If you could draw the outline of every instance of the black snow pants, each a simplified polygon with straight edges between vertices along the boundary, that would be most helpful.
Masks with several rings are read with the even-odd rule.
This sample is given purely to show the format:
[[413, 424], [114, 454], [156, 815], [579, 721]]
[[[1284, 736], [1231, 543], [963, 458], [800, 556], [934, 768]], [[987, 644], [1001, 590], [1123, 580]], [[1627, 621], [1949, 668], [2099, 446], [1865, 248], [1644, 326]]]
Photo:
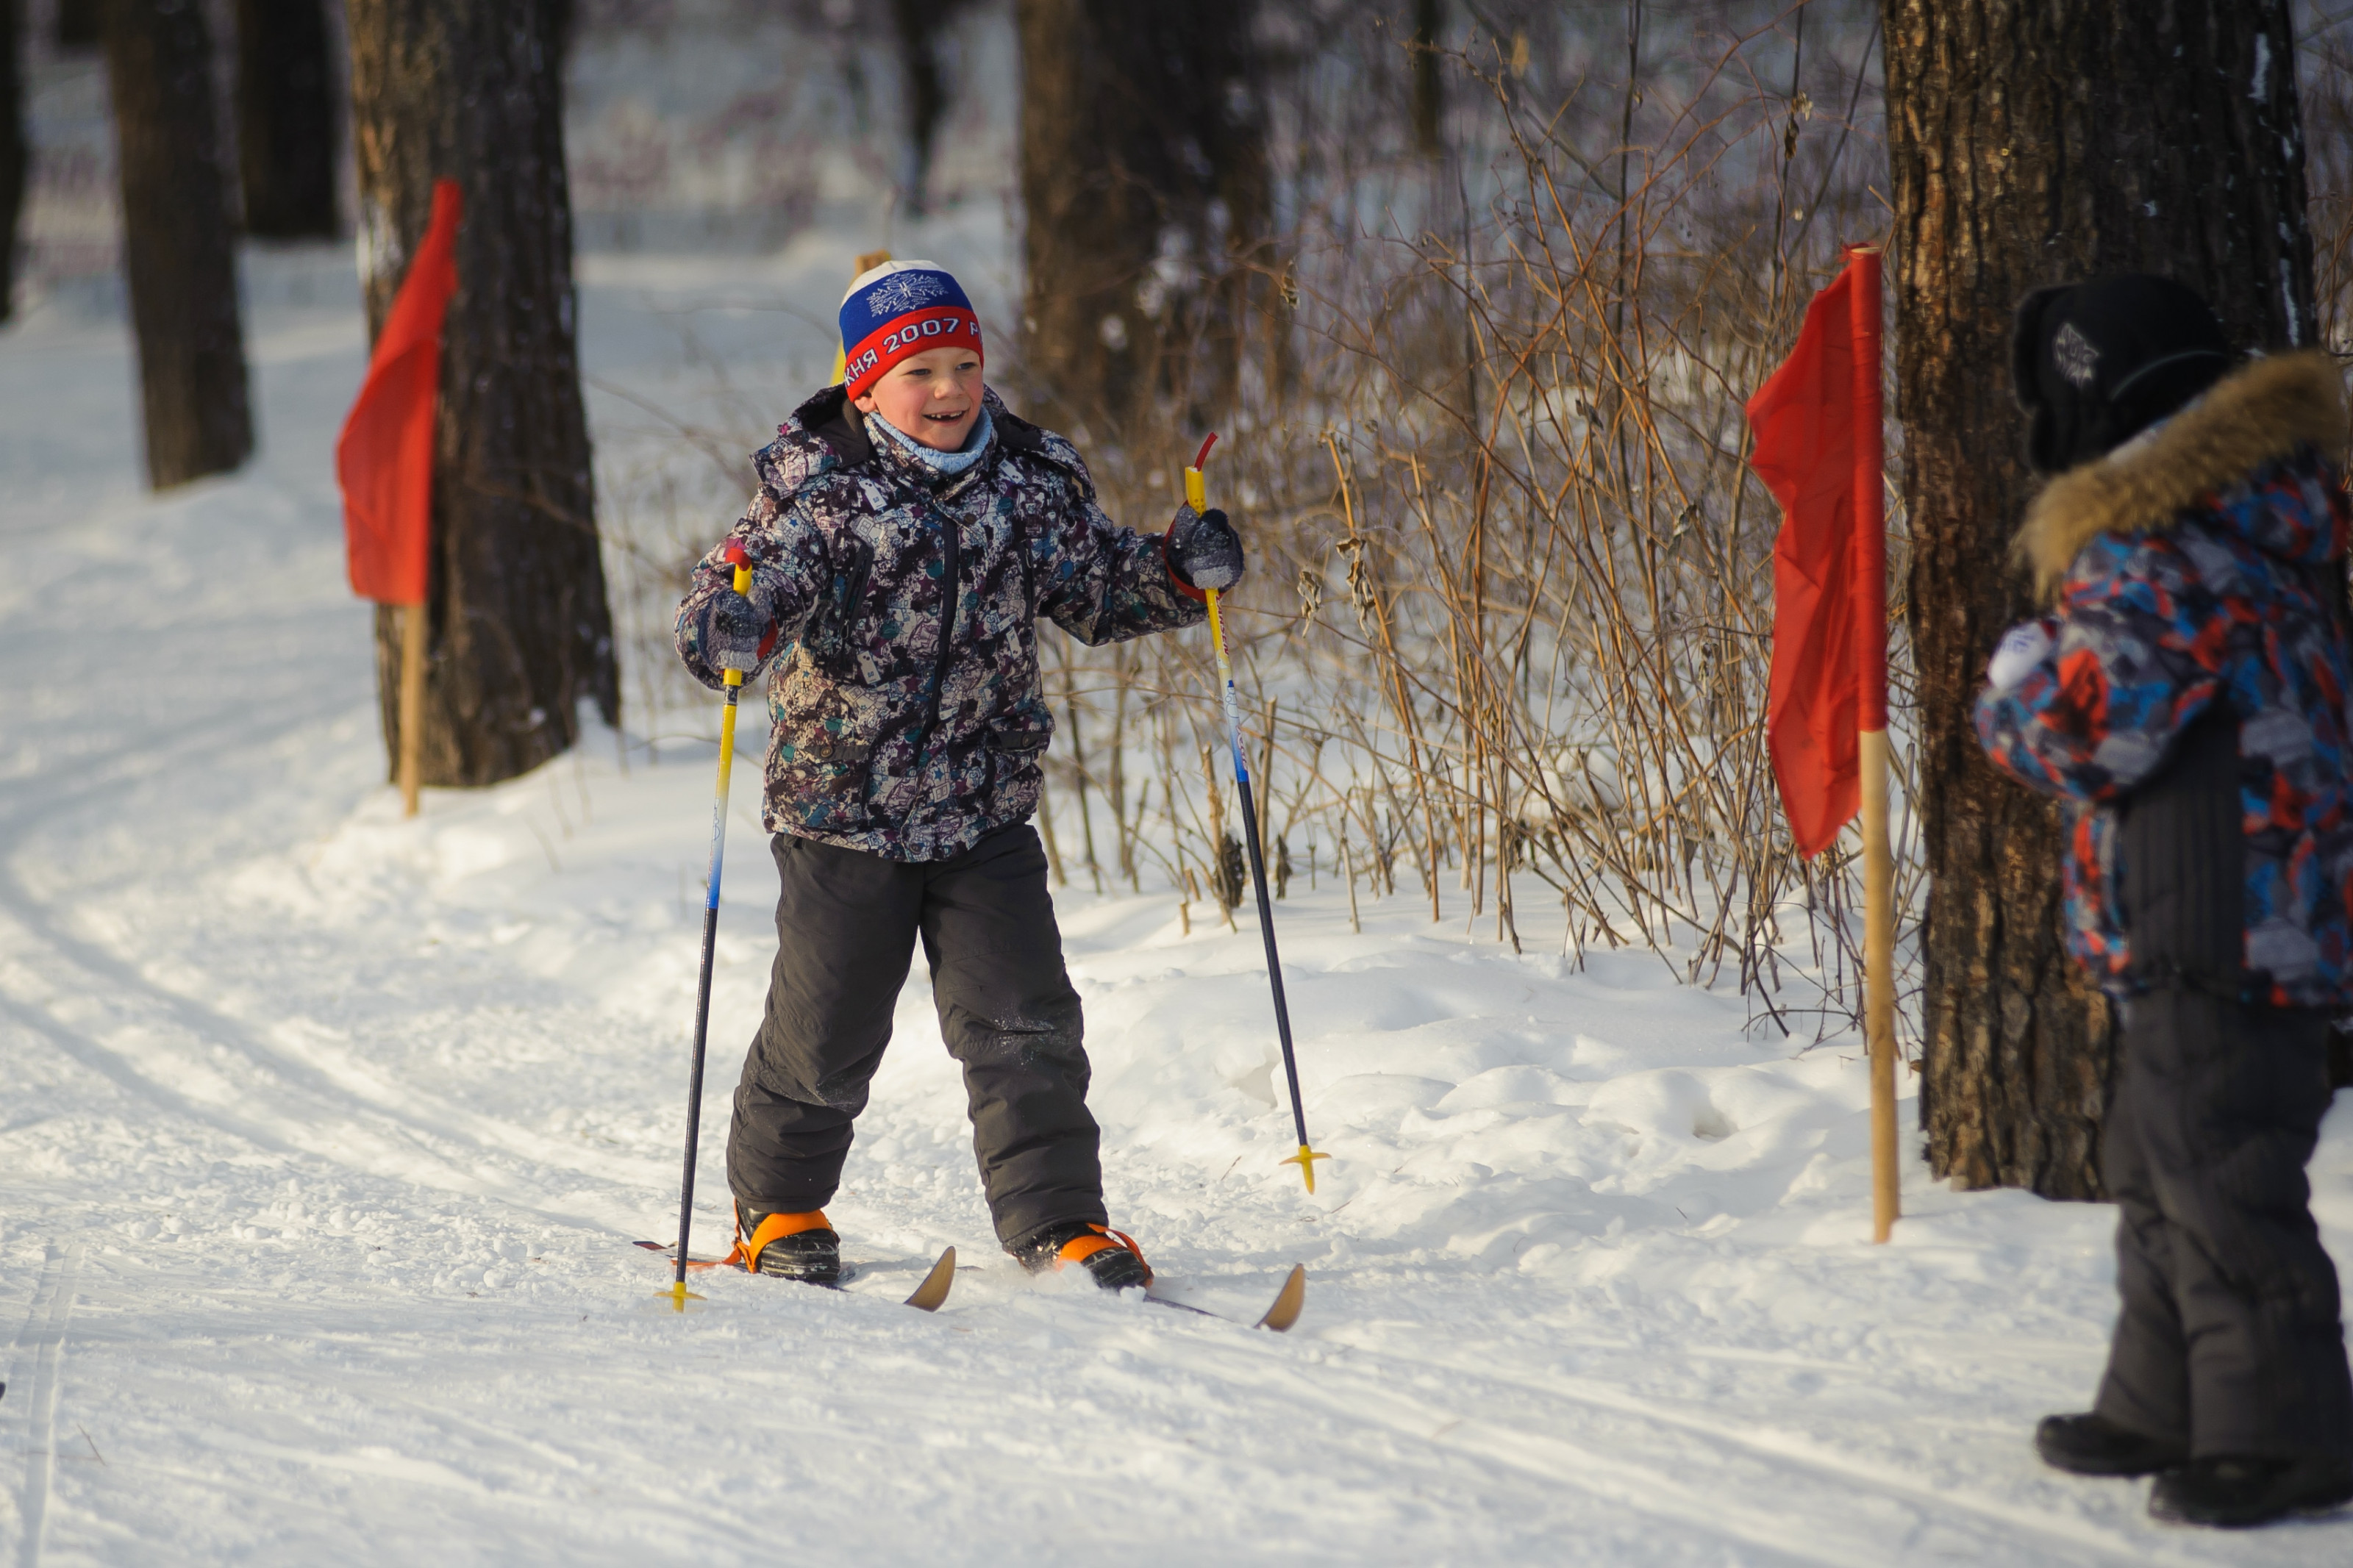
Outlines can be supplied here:
[[765, 1013], [734, 1096], [727, 1168], [733, 1194], [747, 1208], [799, 1213], [819, 1208], [835, 1195], [860, 1110], [892, 1032], [893, 1013], [919, 934], [929, 967], [943, 1039], [964, 1070], [978, 1163], [999, 1240], [1010, 1250], [1065, 1220], [1105, 1221], [1096, 1125], [1084, 1102], [1091, 1071], [1083, 1049], [1081, 1003], [1066, 974], [1038, 835], [1027, 824], [997, 831], [949, 860], [910, 864], [781, 834], [771, 844], [783, 882], [776, 916], [779, 942]]
[[2309, 1212], [2306, 1168], [2328, 1102], [2326, 1016], [2239, 1002], [2244, 887], [2236, 723], [2220, 717], [2194, 725], [2164, 772], [2129, 799], [2121, 831], [2122, 893], [2135, 969], [2147, 988], [2122, 1003], [2121, 1058], [2104, 1128], [2103, 1175], [2120, 1209], [2116, 1243], [2121, 1310], [2095, 1411], [2127, 1429], [2186, 1440], [2193, 1456], [2353, 1454], [2353, 1394], [2341, 1327], [2338, 1279]]
[[2326, 1070], [2327, 1021], [2321, 1014], [2253, 1007], [2200, 992], [2174, 988], [2134, 997], [2126, 1005], [2121, 1068], [2104, 1131], [2103, 1174], [2120, 1208], [2116, 1244], [2121, 1310], [2095, 1410], [2134, 1431], [2187, 1439], [2193, 1456], [2353, 1454], [2353, 1398], [2341, 1326], [2338, 1279], [2309, 1212], [2306, 1166], [2329, 1100]]

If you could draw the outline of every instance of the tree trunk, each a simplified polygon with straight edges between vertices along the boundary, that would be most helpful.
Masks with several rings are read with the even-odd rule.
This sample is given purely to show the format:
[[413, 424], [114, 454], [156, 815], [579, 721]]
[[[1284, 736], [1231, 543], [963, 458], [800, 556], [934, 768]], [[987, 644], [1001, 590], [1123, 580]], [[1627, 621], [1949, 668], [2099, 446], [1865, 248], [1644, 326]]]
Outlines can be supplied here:
[[101, 43], [105, 0], [57, 0], [55, 38], [60, 51], [98, 48]]
[[237, 100], [240, 167], [247, 233], [262, 238], [335, 238], [340, 232], [337, 194], [338, 125], [323, 0], [237, 0]]
[[1425, 158], [1437, 158], [1442, 151], [1443, 89], [1441, 73], [1442, 62], [1437, 51], [1442, 19], [1440, 0], [1414, 0], [1412, 37], [1412, 123], [1415, 150]]
[[189, 0], [109, 0], [104, 31], [110, 89], [117, 133], [123, 230], [123, 258], [141, 374], [149, 482], [158, 489], [238, 467], [253, 447], [228, 185], [219, 150], [211, 44], [202, 7]]
[[19, 0], [0, 0], [0, 322], [12, 319], [18, 253], [18, 233], [28, 162], [21, 62], [22, 8]]
[[940, 123], [947, 102], [938, 48], [938, 33], [952, 22], [959, 0], [891, 0], [891, 17], [902, 73], [907, 123], [908, 142], [901, 185], [907, 211], [913, 216], [923, 216], [928, 205], [928, 182]]
[[[1187, 422], [1197, 426], [1232, 403], [1244, 338], [1246, 300], [1267, 291], [1264, 237], [1271, 203], [1263, 128], [1252, 67], [1251, 0], [1202, 0], [1194, 5], [1134, 7], [1110, 0], [1018, 0], [1017, 16], [1023, 67], [1020, 180], [1025, 216], [1025, 365], [1050, 422], [1120, 440], [1152, 403], [1173, 397]], [[1173, 260], [1174, 282], [1155, 263]]]
[[[379, 331], [427, 220], [434, 180], [450, 177], [463, 189], [464, 216], [457, 247], [458, 288], [446, 319], [437, 439], [423, 782], [438, 785], [479, 785], [517, 775], [568, 748], [578, 736], [577, 701], [592, 697], [608, 723], [619, 718], [617, 665], [594, 514], [589, 446], [576, 360], [571, 218], [564, 156], [559, 6], [547, 0], [352, 0], [349, 9], [354, 137], [360, 181], [363, 273], [372, 333]], [[388, 757], [398, 757], [399, 616], [385, 611], [376, 626], [380, 695]]]
[[1989, 647], [2004, 626], [2030, 613], [2025, 584], [2005, 552], [2034, 485], [2022, 460], [2023, 424], [2008, 388], [2008, 342], [2014, 303], [2031, 288], [2133, 269], [2168, 275], [2200, 289], [2243, 343], [2274, 348], [2312, 340], [2312, 277], [2290, 0], [1883, 0], [1894, 222], [1898, 405], [1905, 434], [1904, 493], [1912, 540], [1910, 609], [1920, 697], [1919, 773], [1930, 891], [1925, 936], [1923, 1120], [1932, 1169], [1965, 1186], [2021, 1185], [2052, 1197], [2097, 1197], [2099, 1127], [2113, 1051], [2105, 1007], [2063, 952], [2058, 889], [2061, 812], [1993, 773], [1976, 745], [1969, 711]]

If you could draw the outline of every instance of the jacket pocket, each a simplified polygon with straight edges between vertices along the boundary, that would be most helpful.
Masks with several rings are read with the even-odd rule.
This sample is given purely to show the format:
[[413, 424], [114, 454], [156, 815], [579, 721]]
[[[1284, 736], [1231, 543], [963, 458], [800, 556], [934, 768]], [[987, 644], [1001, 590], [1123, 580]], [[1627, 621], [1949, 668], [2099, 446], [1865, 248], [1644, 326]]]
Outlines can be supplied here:
[[814, 668], [834, 681], [858, 684], [860, 677], [855, 633], [863, 616], [864, 603], [874, 563], [874, 548], [867, 541], [845, 532], [839, 541], [846, 558], [829, 578], [827, 593], [805, 627], [801, 641]]
[[778, 718], [769, 783], [779, 808], [809, 830], [838, 834], [862, 831], [871, 824], [871, 771], [883, 712], [868, 712], [858, 702], [845, 702], [838, 688], [807, 671], [797, 671]]
[[1052, 736], [1051, 718], [1043, 712], [1020, 712], [1002, 718], [985, 733], [984, 742], [990, 814], [1002, 821], [1026, 815], [1034, 808], [1042, 783], [1042, 760]]
[[1052, 731], [1050, 724], [1026, 724], [1017, 727], [993, 728], [987, 735], [987, 747], [991, 752], [1018, 759], [1033, 760], [1050, 746]]
[[863, 773], [871, 760], [872, 749], [871, 742], [822, 731], [800, 739], [795, 746], [796, 758], [839, 771], [855, 770]]

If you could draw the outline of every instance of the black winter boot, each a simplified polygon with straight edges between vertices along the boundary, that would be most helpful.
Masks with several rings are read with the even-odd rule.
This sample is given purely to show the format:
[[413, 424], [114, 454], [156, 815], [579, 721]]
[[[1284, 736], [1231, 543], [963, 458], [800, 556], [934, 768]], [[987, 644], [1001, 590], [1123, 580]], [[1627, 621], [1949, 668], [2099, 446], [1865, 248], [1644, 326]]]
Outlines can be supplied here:
[[2242, 1529], [2268, 1523], [2295, 1513], [2324, 1512], [2353, 1500], [2353, 1460], [2341, 1456], [2272, 1458], [2246, 1456], [2201, 1457], [2159, 1476], [2153, 1488], [2148, 1507], [2151, 1516], [2167, 1522]]
[[1059, 1270], [1070, 1263], [1081, 1263], [1099, 1288], [1109, 1290], [1150, 1286], [1154, 1277], [1137, 1245], [1127, 1235], [1091, 1222], [1071, 1221], [1055, 1225], [1016, 1249], [1015, 1255], [1029, 1271]]
[[2149, 1436], [2118, 1426], [2094, 1413], [2045, 1416], [2036, 1428], [2035, 1447], [2046, 1465], [2074, 1475], [2104, 1477], [2135, 1477], [2155, 1473], [2185, 1464], [2189, 1458], [2187, 1442]]
[[821, 1210], [788, 1214], [748, 1209], [737, 1205], [738, 1236], [734, 1258], [748, 1270], [800, 1282], [828, 1286], [839, 1282], [842, 1274], [839, 1237]]

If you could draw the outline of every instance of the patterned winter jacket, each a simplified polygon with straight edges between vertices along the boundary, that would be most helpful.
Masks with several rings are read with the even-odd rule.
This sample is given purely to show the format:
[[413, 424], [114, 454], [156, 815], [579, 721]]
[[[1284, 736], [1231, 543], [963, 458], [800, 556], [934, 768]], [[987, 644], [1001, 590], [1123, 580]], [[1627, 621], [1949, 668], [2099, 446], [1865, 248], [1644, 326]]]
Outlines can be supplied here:
[[[766, 828], [910, 862], [944, 859], [1033, 813], [1054, 721], [1041, 690], [1034, 620], [1043, 614], [1090, 646], [1200, 622], [1203, 606], [1169, 572], [1161, 538], [1117, 527], [1100, 509], [1086, 466], [1068, 441], [1011, 416], [992, 391], [984, 395], [994, 430], [982, 460], [962, 475], [941, 477], [887, 439], [873, 440], [838, 385], [807, 401], [752, 459], [760, 485], [729, 537], [699, 563], [678, 620], [678, 648], [690, 671], [712, 688], [723, 683], [697, 644], [701, 607], [732, 581], [726, 544], [740, 543], [754, 563], [754, 598], [775, 606], [767, 643], [772, 739], [766, 754], [764, 819]], [[954, 604], [951, 632], [942, 636], [946, 604]]]
[[2333, 588], [2348, 536], [2348, 506], [2339, 476], [2323, 457], [2344, 442], [2347, 418], [2340, 376], [2327, 354], [2307, 353], [2259, 361], [2231, 374], [2194, 405], [2104, 458], [2061, 475], [2035, 500], [2017, 544], [2058, 614], [2055, 646], [2018, 686], [1981, 693], [1974, 713], [1979, 740], [1995, 763], [2020, 782], [2073, 803], [2065, 879], [2071, 951], [2102, 985], [2121, 995], [2144, 987], [2151, 977], [2136, 972], [2121, 894], [2133, 868], [2122, 863], [2116, 805], [2160, 770], [2177, 736], [2214, 703], [2227, 703], [2236, 716], [2245, 888], [2241, 999], [2273, 1005], [2341, 1007], [2353, 994], [2347, 910], [2353, 900], [2353, 816], [2348, 816], [2346, 638]]

